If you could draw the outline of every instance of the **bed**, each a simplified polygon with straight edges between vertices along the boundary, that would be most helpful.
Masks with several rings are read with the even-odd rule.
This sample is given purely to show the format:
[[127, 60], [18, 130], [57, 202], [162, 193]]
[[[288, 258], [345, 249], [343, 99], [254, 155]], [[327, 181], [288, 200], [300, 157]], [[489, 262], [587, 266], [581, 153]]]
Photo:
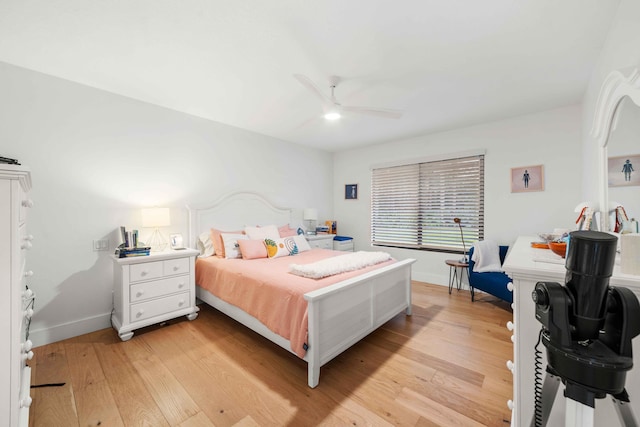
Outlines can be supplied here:
[[[308, 363], [308, 384], [312, 389], [318, 385], [321, 367], [335, 357], [402, 311], [411, 316], [411, 266], [416, 260], [407, 259], [385, 264], [319, 289], [312, 290], [303, 295], [307, 305], [306, 353], [301, 357]], [[259, 194], [248, 192], [240, 192], [225, 196], [210, 204], [187, 207], [189, 214], [189, 246], [196, 249], [198, 236], [201, 232], [214, 228], [225, 230], [239, 230], [250, 224], [290, 224], [294, 226], [301, 222], [297, 210], [277, 207]], [[225, 301], [196, 283], [196, 297], [294, 354], [302, 355], [293, 350], [291, 341], [272, 331], [255, 317], [236, 306]], [[290, 257], [292, 263], [296, 262], [296, 256]], [[199, 267], [196, 262], [196, 276]], [[245, 260], [248, 264], [254, 260]]]

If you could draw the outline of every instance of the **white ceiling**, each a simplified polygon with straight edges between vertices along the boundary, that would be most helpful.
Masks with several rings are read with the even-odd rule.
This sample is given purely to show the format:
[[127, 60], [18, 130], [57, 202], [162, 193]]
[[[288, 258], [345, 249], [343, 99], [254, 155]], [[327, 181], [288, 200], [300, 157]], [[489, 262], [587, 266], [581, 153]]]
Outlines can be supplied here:
[[[580, 102], [620, 0], [386, 0], [108, 0], [0, 0], [0, 60], [5, 62], [288, 141], [334, 151], [429, 133]], [[291, 76], [296, 72], [308, 76], [329, 93], [327, 77], [334, 74], [343, 78], [336, 90], [338, 101], [348, 105], [403, 109], [406, 113], [398, 120], [352, 114], [335, 123], [323, 120], [320, 101]]]

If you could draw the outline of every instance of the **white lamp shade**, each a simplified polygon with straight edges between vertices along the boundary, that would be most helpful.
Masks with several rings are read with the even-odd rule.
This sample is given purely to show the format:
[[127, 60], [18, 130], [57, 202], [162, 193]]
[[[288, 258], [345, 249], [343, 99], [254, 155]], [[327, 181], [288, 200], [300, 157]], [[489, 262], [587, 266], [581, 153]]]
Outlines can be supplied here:
[[305, 208], [303, 212], [303, 219], [309, 221], [316, 221], [318, 217], [317, 209], [313, 208]]
[[142, 227], [165, 227], [170, 226], [170, 208], [148, 208], [146, 209], [142, 209]]

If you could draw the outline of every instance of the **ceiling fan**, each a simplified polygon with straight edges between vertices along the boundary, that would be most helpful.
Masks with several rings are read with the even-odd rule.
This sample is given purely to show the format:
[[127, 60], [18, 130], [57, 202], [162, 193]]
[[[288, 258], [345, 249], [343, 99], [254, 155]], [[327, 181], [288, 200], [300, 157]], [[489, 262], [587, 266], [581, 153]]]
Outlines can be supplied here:
[[349, 113], [353, 113], [376, 116], [386, 118], [398, 119], [403, 115], [403, 111], [399, 110], [375, 108], [358, 106], [346, 106], [339, 103], [335, 96], [334, 91], [341, 78], [335, 76], [329, 76], [329, 85], [331, 92], [330, 96], [324, 94], [312, 80], [305, 76], [300, 74], [292, 75], [305, 87], [320, 99], [325, 113], [324, 117], [329, 120], [335, 120], [340, 118], [342, 112]]

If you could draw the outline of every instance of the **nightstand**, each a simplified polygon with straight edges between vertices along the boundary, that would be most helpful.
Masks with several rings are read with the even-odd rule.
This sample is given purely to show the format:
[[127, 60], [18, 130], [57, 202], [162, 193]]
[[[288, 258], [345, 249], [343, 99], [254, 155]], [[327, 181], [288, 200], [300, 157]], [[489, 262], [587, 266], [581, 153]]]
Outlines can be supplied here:
[[312, 248], [333, 249], [333, 238], [336, 236], [332, 234], [317, 234], [315, 235], [307, 235], [305, 236], [311, 247]]
[[117, 258], [113, 255], [114, 269], [114, 310], [112, 316], [112, 323], [122, 341], [128, 341], [133, 335], [133, 330], [185, 315], [190, 320], [194, 320], [199, 310], [195, 303], [195, 259], [199, 252], [191, 249], [153, 252], [148, 256]]
[[353, 238], [345, 236], [335, 236], [333, 242], [333, 249], [341, 251], [349, 251], [354, 252], [354, 247]]

